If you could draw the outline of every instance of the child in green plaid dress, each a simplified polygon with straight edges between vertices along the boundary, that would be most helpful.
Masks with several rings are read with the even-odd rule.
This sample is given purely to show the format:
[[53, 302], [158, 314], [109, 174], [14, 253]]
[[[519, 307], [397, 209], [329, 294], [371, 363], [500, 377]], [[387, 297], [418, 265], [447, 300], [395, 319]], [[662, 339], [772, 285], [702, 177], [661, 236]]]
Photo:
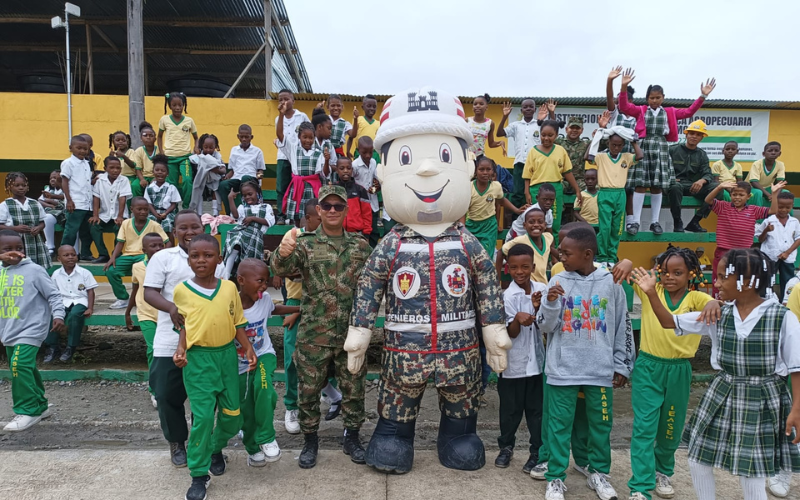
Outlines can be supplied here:
[[[327, 104], [331, 122], [331, 130], [330, 141], [337, 156], [345, 156], [344, 147], [346, 139], [351, 139], [355, 137], [353, 126], [350, 122], [341, 117], [343, 109], [343, 102], [341, 97], [337, 94], [330, 94], [326, 102], [319, 103], [316, 107], [322, 109]], [[331, 157], [330, 166], [335, 167], [336, 158]]]
[[9, 229], [19, 233], [23, 240], [25, 249], [25, 256], [46, 269], [51, 266], [51, 258], [45, 240], [43, 232], [45, 227], [45, 210], [39, 202], [26, 196], [29, 190], [28, 178], [22, 172], [11, 172], [6, 177], [5, 186], [6, 192], [10, 195], [0, 206], [0, 230]]
[[633, 222], [627, 224], [626, 230], [632, 235], [638, 233], [646, 191], [650, 189], [651, 221], [650, 230], [657, 235], [663, 234], [659, 219], [662, 202], [662, 191], [668, 189], [675, 176], [669, 151], [669, 143], [678, 142], [678, 120], [692, 117], [701, 107], [705, 99], [715, 87], [715, 80], [711, 79], [701, 86], [701, 96], [688, 108], [661, 107], [664, 100], [664, 89], [658, 85], [649, 86], [646, 93], [647, 105], [638, 106], [629, 102], [628, 93], [628, 84], [635, 80], [634, 71], [628, 67], [622, 75], [622, 85], [618, 103], [619, 112], [636, 119], [636, 130], [641, 140], [641, 148], [644, 154], [643, 159], [635, 164], [628, 175], [627, 190], [634, 189], [633, 202]]
[[[315, 146], [317, 141], [316, 126], [309, 122], [304, 122], [299, 125], [296, 138], [291, 134], [284, 134], [284, 117], [288, 107], [282, 103], [278, 107], [279, 115], [276, 127], [277, 145], [279, 149], [287, 158], [291, 165], [292, 178], [288, 188], [282, 200], [278, 200], [287, 221], [292, 221], [297, 226], [305, 214], [305, 203], [316, 197], [322, 185], [323, 177], [330, 168], [329, 162], [331, 157], [330, 149], [320, 149]], [[328, 134], [330, 131], [330, 118], [327, 122]]]
[[55, 225], [60, 223], [63, 227], [66, 221], [64, 212], [65, 208], [64, 195], [62, 189], [60, 170], [58, 169], [50, 173], [49, 185], [44, 188], [38, 200], [46, 212], [44, 219], [45, 225], [44, 235], [48, 249], [51, 255], [55, 253]]
[[153, 159], [153, 169], [154, 181], [149, 184], [145, 190], [144, 197], [149, 202], [150, 219], [160, 223], [162, 228], [167, 235], [170, 241], [174, 243], [173, 233], [175, 217], [178, 211], [178, 206], [181, 201], [180, 194], [175, 186], [166, 182], [168, 171], [168, 158], [164, 155], [156, 155]]
[[322, 109], [316, 108], [312, 114], [311, 122], [314, 129], [315, 137], [314, 148], [319, 151], [324, 155], [327, 153], [325, 164], [323, 166], [324, 183], [338, 183], [339, 179], [336, 173], [336, 165], [338, 157], [334, 149], [334, 146], [331, 140], [332, 136], [333, 127], [331, 118]]
[[233, 273], [234, 267], [242, 260], [246, 258], [263, 259], [264, 250], [263, 243], [263, 237], [270, 226], [274, 225], [275, 219], [271, 205], [263, 202], [262, 193], [258, 180], [250, 179], [241, 184], [242, 204], [237, 207], [233, 201], [238, 193], [231, 191], [229, 195], [232, 216], [237, 219], [238, 226], [227, 232], [225, 246], [225, 272], [224, 279], [229, 279]]
[[[739, 477], [745, 500], [766, 499], [765, 480], [782, 470], [800, 472], [800, 383], [800, 322], [796, 316], [773, 298], [763, 299], [774, 280], [773, 265], [765, 254], [755, 249], [733, 249], [724, 255], [717, 270], [717, 280], [721, 299], [727, 302], [720, 310], [717, 302], [709, 302], [703, 311], [672, 316], [655, 293], [656, 278], [652, 272], [639, 268], [632, 274], [637, 284], [647, 295], [654, 312], [663, 328], [673, 328], [678, 336], [695, 333], [710, 336], [712, 341], [711, 365], [718, 371], [684, 430], [683, 442], [688, 445], [689, 466], [698, 500], [716, 499], [713, 467], [724, 469]], [[790, 394], [786, 379], [791, 374], [794, 395]]]

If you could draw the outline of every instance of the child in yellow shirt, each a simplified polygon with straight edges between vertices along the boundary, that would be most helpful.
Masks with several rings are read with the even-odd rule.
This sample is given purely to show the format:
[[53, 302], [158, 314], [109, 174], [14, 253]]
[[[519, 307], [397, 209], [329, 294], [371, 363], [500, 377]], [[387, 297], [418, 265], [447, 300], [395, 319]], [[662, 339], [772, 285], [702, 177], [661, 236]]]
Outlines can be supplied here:
[[497, 268], [500, 275], [504, 258], [508, 255], [508, 250], [516, 244], [525, 244], [534, 249], [534, 269], [531, 275], [531, 280], [541, 283], [547, 284], [548, 281], [546, 273], [553, 243], [554, 238], [551, 233], [546, 232], [545, 214], [540, 208], [531, 208], [526, 212], [524, 225], [526, 233], [504, 244], [502, 248], [502, 252], [498, 252], [497, 261]]

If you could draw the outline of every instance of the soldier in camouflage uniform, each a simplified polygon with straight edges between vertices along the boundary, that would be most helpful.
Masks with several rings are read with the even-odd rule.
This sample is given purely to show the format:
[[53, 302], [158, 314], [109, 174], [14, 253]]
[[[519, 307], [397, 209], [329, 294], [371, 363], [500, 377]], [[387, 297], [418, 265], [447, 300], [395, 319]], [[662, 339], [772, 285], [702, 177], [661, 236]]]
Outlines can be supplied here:
[[480, 243], [458, 220], [468, 210], [471, 174], [475, 164], [467, 155], [467, 146], [472, 143], [472, 132], [465, 126], [463, 106], [457, 98], [433, 88], [423, 86], [395, 96], [384, 105], [375, 146], [384, 160], [378, 168], [387, 211], [398, 224], [378, 243], [362, 273], [345, 346], [349, 356], [348, 369], [357, 371], [362, 366], [380, 304], [385, 297], [384, 349], [378, 399], [379, 419], [367, 449], [366, 463], [383, 472], [406, 473], [413, 467], [415, 424], [423, 394], [430, 379], [439, 394], [440, 419], [437, 446], [439, 462], [446, 467], [472, 471], [485, 465], [485, 448], [476, 433], [478, 402], [481, 386], [481, 358], [476, 323], [482, 327], [489, 365], [499, 373], [506, 367], [506, 350], [512, 345], [505, 330], [503, 308], [497, 277], [490, 258]]
[[361, 236], [343, 231], [343, 222], [347, 212], [347, 194], [342, 186], [328, 185], [320, 189], [318, 210], [323, 222], [316, 231], [297, 235], [296, 228], [286, 234], [278, 250], [272, 257], [273, 274], [284, 277], [297, 274], [302, 275], [303, 293], [294, 360], [298, 375], [298, 403], [301, 429], [305, 436], [305, 443], [299, 459], [300, 468], [310, 468], [315, 465], [318, 448], [317, 431], [320, 419], [319, 400], [322, 389], [327, 384], [329, 363], [333, 361], [342, 396], [342, 408], [345, 431], [343, 450], [356, 463], [364, 463], [364, 450], [359, 441], [359, 430], [365, 419], [364, 403], [366, 366], [355, 374], [347, 370], [347, 354], [343, 349], [357, 282], [371, 250], [367, 241]]
[[[567, 133], [566, 137], [558, 137], [555, 142], [565, 148], [569, 156], [572, 167], [572, 173], [581, 191], [587, 190], [584, 179], [585, 169], [585, 154], [588, 149], [591, 142], [589, 138], [581, 137], [583, 130], [583, 118], [579, 116], [572, 116], [568, 118], [567, 127]], [[565, 207], [562, 218], [562, 223], [573, 222], [573, 204], [565, 204]], [[564, 186], [563, 193], [572, 195], [576, 194], [565, 179], [561, 182]]]

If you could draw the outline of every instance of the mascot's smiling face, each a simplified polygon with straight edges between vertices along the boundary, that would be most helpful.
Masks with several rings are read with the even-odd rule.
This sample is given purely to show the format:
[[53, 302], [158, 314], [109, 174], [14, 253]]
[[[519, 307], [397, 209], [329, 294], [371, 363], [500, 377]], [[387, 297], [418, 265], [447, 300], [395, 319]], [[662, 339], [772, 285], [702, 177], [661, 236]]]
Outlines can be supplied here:
[[394, 220], [409, 226], [451, 224], [464, 215], [468, 209], [470, 198], [470, 175], [475, 163], [467, 159], [466, 143], [463, 139], [441, 134], [427, 134], [402, 137], [383, 145], [382, 163], [378, 168], [378, 174], [382, 187], [384, 205]]
[[382, 162], [377, 171], [386, 210], [393, 219], [426, 236], [436, 236], [467, 212], [470, 199], [470, 177], [474, 170], [474, 161], [468, 157], [467, 148], [472, 139], [472, 134], [465, 122], [463, 107], [458, 99], [446, 93], [430, 87], [408, 89], [388, 100], [384, 106], [381, 117], [381, 126], [375, 140], [375, 148], [381, 153]]

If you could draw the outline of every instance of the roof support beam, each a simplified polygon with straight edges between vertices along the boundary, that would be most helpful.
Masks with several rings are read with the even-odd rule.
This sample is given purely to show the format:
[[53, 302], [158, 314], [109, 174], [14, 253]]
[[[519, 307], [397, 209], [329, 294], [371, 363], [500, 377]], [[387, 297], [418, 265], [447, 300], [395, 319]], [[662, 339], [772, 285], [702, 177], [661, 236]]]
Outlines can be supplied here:
[[143, 19], [143, 0], [127, 0], [127, 11], [128, 15], [127, 30], [128, 91], [129, 101], [129, 128], [134, 147], [141, 145], [139, 125], [145, 118], [144, 95], [145, 91], [144, 78], [145, 70], [144, 66]]
[[[263, 27], [263, 20], [259, 19], [239, 19], [219, 20], [197, 19], [148, 19], [144, 20], [144, 26], [190, 27], [232, 28], [243, 27]], [[123, 18], [75, 18], [70, 20], [70, 24], [115, 25], [126, 25], [127, 20]], [[50, 24], [50, 17], [29, 16], [25, 17], [0, 16], [0, 23], [37, 24]]]
[[113, 43], [107, 35], [103, 32], [101, 28], [95, 25], [91, 25], [92, 29], [106, 42], [113, 51], [118, 52], [121, 50]]
[[[287, 55], [286, 59], [289, 61], [291, 70], [293, 74], [299, 90], [301, 92], [306, 92], [304, 81], [295, 57], [292, 55]], [[272, 10], [271, 14], [273, 23], [277, 25], [277, 31], [281, 40], [283, 47], [288, 50], [290, 48], [290, 44], [286, 35], [280, 19], [278, 18], [275, 10]]]
[[[246, 49], [218, 50], [192, 49], [169, 47], [149, 47], [144, 49], [144, 53], [149, 54], [166, 53], [196, 55], [246, 55], [251, 56], [256, 48]], [[0, 45], [0, 52], [63, 52], [63, 46], [53, 45]], [[93, 47], [93, 53], [125, 53], [122, 50], [109, 47]], [[85, 50], [85, 46], [72, 44], [75, 50]]]
[[[265, 31], [264, 35], [265, 39], [263, 46], [265, 61], [265, 100], [271, 100], [270, 92], [272, 85], [272, 54], [273, 46], [271, 38], [272, 10], [271, 0], [263, 0], [264, 18], [264, 27]], [[244, 76], [255, 61], [256, 54], [246, 69], [234, 84], [232, 88], [237, 86], [242, 77]], [[228, 94], [233, 91], [229, 90]]]

